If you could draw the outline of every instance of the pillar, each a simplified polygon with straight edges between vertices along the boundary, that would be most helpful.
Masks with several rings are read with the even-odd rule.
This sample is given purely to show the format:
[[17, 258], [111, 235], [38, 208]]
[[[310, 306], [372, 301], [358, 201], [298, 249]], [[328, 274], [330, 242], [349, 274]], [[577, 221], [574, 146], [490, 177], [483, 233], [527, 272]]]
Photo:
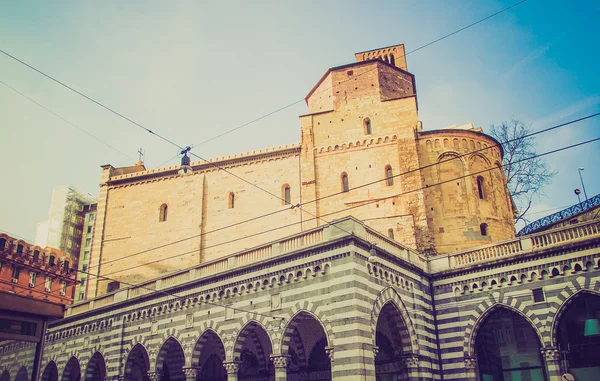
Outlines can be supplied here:
[[275, 369], [275, 381], [287, 381], [287, 368], [290, 362], [290, 358], [287, 356], [272, 356], [271, 359], [274, 365]]
[[466, 380], [469, 381], [475, 381], [477, 380], [476, 371], [476, 367], [477, 361], [475, 357], [465, 357], [465, 362]]
[[419, 381], [419, 359], [417, 355], [409, 355], [402, 358], [402, 363], [404, 364], [408, 381]]
[[225, 367], [227, 374], [227, 380], [230, 381], [237, 381], [238, 379], [238, 372], [240, 363], [238, 362], [224, 362], [223, 365]]
[[162, 372], [161, 371], [149, 372], [151, 371], [147, 372], [147, 375], [150, 381], [161, 381], [162, 376]]
[[200, 367], [184, 367], [183, 370], [185, 377], [186, 381], [195, 381], [198, 375], [200, 375], [201, 369]]
[[561, 361], [562, 358], [561, 353], [557, 348], [551, 347], [546, 348], [542, 348], [541, 350], [544, 360], [547, 374], [549, 381], [560, 381], [562, 376]]

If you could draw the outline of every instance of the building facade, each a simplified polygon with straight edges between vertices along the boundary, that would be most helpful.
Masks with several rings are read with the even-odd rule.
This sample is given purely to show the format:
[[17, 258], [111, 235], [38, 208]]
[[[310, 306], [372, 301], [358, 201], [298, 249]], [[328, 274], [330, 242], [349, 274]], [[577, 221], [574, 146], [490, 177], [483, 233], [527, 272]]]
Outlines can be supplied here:
[[73, 302], [72, 296], [75, 285], [76, 271], [73, 267], [75, 259], [68, 254], [56, 249], [49, 247], [43, 249], [39, 246], [28, 243], [20, 239], [14, 238], [0, 232], [0, 291], [21, 295], [58, 304], [69, 305]]
[[378, 231], [411, 248], [431, 255], [451, 252], [514, 238], [512, 205], [501, 167], [502, 151], [495, 140], [470, 125], [424, 132], [418, 118], [417, 100], [414, 76], [407, 70], [402, 45], [357, 54], [355, 63], [328, 69], [306, 97], [308, 114], [300, 116], [300, 143], [214, 159], [207, 162], [192, 162], [193, 176], [178, 176], [178, 166], [148, 170], [141, 164], [123, 168], [103, 165], [97, 214], [98, 223], [93, 235], [88, 292], [90, 297], [100, 296], [123, 280], [136, 283], [173, 271], [217, 259], [237, 251], [321, 225], [344, 216], [352, 215]]
[[[497, 142], [470, 124], [425, 132], [417, 118], [415, 77], [407, 70], [403, 45], [357, 53], [355, 63], [329, 69], [305, 97], [309, 113], [300, 117], [301, 138], [298, 144], [192, 163], [193, 175], [178, 176], [179, 166], [149, 170], [139, 163], [129, 168], [103, 167], [88, 273], [88, 299], [70, 306], [63, 320], [50, 324], [42, 366], [41, 381], [100, 381], [105, 379], [134, 381], [341, 380], [348, 381], [509, 380], [558, 381], [568, 371], [579, 381], [595, 381], [600, 368], [600, 221], [593, 219], [515, 238], [512, 204], [501, 167], [503, 153]], [[26, 348], [0, 347], [0, 381], [20, 380], [30, 374]]]

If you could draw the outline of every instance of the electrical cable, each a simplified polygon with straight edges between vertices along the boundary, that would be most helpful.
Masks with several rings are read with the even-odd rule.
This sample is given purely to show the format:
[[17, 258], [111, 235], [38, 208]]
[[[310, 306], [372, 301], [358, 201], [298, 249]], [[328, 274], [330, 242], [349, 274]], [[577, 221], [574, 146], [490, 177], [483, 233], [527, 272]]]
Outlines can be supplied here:
[[[419, 188], [397, 194], [396, 195], [388, 196], [374, 200], [326, 214], [328, 216], [374, 203], [385, 199], [398, 197], [402, 195], [451, 182], [464, 178], [498, 169], [499, 168], [489, 168], [484, 170], [472, 173]], [[600, 137], [596, 138], [574, 144], [556, 149], [540, 154], [533, 155], [530, 157], [515, 161], [514, 163], [524, 162], [530, 160], [559, 152], [594, 142], [599, 141]], [[163, 258], [118, 271], [107, 274], [109, 275], [139, 267], [160, 262], [166, 260], [175, 258], [193, 252], [197, 252], [197, 250], [179, 254]], [[299, 222], [291, 224], [246, 236], [231, 241], [225, 242], [211, 246], [209, 247], [214, 247], [248, 238], [294, 225], [299, 224]], [[85, 274], [99, 278], [116, 281], [115, 279], [100, 275], [84, 272]], [[120, 282], [133, 287], [138, 287], [137, 285], [124, 282]], [[147, 287], [139, 286], [156, 292], [160, 292]], [[221, 306], [226, 307], [228, 306], [218, 305]]]
[[54, 115], [65, 122], [77, 129], [113, 150], [126, 157], [135, 162], [135, 159], [126, 154], [119, 150], [111, 146], [107, 143], [78, 126], [41, 104], [25, 94], [4, 82], [4, 81], [0, 80], [0, 83], [17, 93], [23, 97], [47, 111]]
[[[155, 247], [122, 257], [109, 261], [103, 263], [103, 265], [115, 262], [172, 245], [220, 231], [262, 218], [271, 216], [300, 206], [305, 205], [338, 195], [343, 194], [348, 192], [340, 191], [311, 200], [265, 214], [232, 224], [221, 227], [210, 231], [195, 235], [179, 240]], [[528, 134], [518, 138], [512, 139], [465, 153], [452, 156], [451, 158], [423, 166], [416, 169], [406, 171], [392, 176], [392, 178], [399, 177], [417, 171], [429, 168], [449, 161], [454, 160], [497, 147], [501, 147], [504, 144], [520, 139], [530, 137], [559, 128], [563, 127], [588, 119], [599, 116], [600, 113], [595, 113], [567, 122]], [[358, 189], [384, 181], [388, 180], [388, 177], [382, 179], [352, 187], [348, 191]], [[287, 225], [278, 229], [291, 226]], [[230, 243], [235, 241], [227, 241]]]
[[[404, 58], [408, 55], [443, 40], [478, 24], [504, 12], [525, 2], [527, 0], [522, 0], [499, 11], [475, 22], [448, 34], [399, 56], [398, 59]], [[200, 143], [190, 146], [193, 148], [204, 144], [223, 136], [247, 126], [274, 114], [278, 112], [305, 101], [305, 98], [302, 98], [278, 109], [255, 119], [206, 140]], [[351, 78], [340, 81], [338, 84], [346, 82], [368, 73], [377, 69], [374, 68], [358, 74]], [[315, 93], [315, 94], [319, 94], [330, 90], [334, 87], [332, 86]], [[158, 167], [161, 167], [177, 157], [176, 155], [163, 163]], [[415, 93], [410, 96], [416, 95]]]
[[[102, 263], [104, 265], [123, 260], [135, 256], [185, 241], [203, 236], [248, 222], [279, 213], [291, 209], [286, 208], [272, 212], [243, 221], [229, 225], [207, 232], [196, 235], [155, 247]], [[528, 134], [521, 138], [525, 138], [546, 132], [578, 122], [587, 119], [600, 115], [600, 113], [594, 114], [555, 126]], [[206, 249], [234, 242], [238, 240], [250, 238], [259, 235], [278, 230], [298, 224], [299, 223], [293, 223], [288, 225], [282, 226], [233, 240], [202, 248]], [[513, 139], [505, 142], [490, 146], [460, 155], [454, 156], [448, 160], [453, 160], [462, 157], [507, 143], [517, 139]], [[365, 184], [348, 189], [353, 190], [385, 180], [388, 178]], [[194, 253], [197, 251], [195, 250], [177, 254], [176, 256], [167, 258], [168, 259]], [[439, 163], [424, 166], [418, 169], [424, 169], [442, 163], [447, 160], [444, 160]], [[327, 195], [320, 198], [304, 203], [305, 204], [313, 202], [332, 196]], [[163, 260], [151, 262], [136, 266], [133, 268], [141, 267], [147, 264], [152, 264]], [[412, 170], [394, 176], [394, 178], [413, 171]], [[99, 267], [99, 265], [88, 268], [88, 270]], [[338, 195], [346, 192], [338, 192], [332, 195]], [[109, 275], [120, 272], [119, 271], [110, 273], [104, 275]], [[297, 205], [292, 205], [292, 210]], [[379, 199], [374, 201], [381, 201]]]

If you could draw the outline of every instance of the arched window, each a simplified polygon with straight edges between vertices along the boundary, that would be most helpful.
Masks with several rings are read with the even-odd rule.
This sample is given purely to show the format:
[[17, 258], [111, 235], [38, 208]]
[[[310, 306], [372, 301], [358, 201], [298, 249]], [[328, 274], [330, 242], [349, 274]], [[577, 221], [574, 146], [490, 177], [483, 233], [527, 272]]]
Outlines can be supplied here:
[[480, 199], [484, 199], [485, 198], [484, 189], [484, 179], [482, 176], [478, 176], [476, 180], [477, 180], [478, 195]]
[[481, 324], [480, 328], [477, 332], [475, 340], [476, 360], [479, 375], [478, 380], [547, 380], [544, 374], [544, 362], [541, 355], [539, 338], [531, 324], [519, 314], [505, 308], [499, 308], [489, 314]]
[[230, 192], [228, 198], [228, 206], [230, 209], [235, 207], [235, 196], [233, 192]]
[[389, 63], [388, 56], [386, 55], [384, 55], [384, 61], [388, 63]]
[[63, 266], [65, 271], [68, 271], [69, 269], [69, 261], [64, 261]]
[[286, 185], [283, 186], [282, 191], [282, 198], [285, 206], [291, 204], [291, 193], [290, 186], [286, 184]]
[[50, 254], [49, 260], [49, 264], [50, 266], [54, 266], [55, 262], [55, 256], [51, 255]]
[[21, 253], [22, 253], [24, 248], [22, 244], [18, 244], [17, 246], [17, 250], [16, 252], [20, 254]]
[[2, 238], [0, 238], [0, 250], [4, 250], [6, 245], [6, 239]]
[[363, 120], [364, 130], [365, 135], [369, 135], [372, 133], [372, 129], [371, 122], [369, 118], [366, 118]]
[[159, 222], [163, 222], [167, 220], [168, 208], [169, 207], [165, 204], [163, 204], [160, 206], [159, 215]]
[[481, 225], [480, 223], [480, 232], [482, 236], [487, 236], [488, 225], [486, 223], [482, 223]]
[[349, 187], [348, 176], [345, 172], [341, 174], [342, 190], [343, 192], [347, 192], [349, 191]]
[[395, 58], [393, 54], [390, 54], [390, 63], [393, 65], [395, 65]]
[[393, 172], [391, 166], [387, 165], [385, 169], [386, 179], [386, 185], [388, 186], [392, 186], [393, 184]]
[[388, 228], [388, 237], [392, 239], [394, 239], [394, 231], [391, 227], [389, 230]]
[[40, 254], [39, 250], [34, 250], [33, 254], [33, 258], [36, 260], [39, 259], [39, 254]]

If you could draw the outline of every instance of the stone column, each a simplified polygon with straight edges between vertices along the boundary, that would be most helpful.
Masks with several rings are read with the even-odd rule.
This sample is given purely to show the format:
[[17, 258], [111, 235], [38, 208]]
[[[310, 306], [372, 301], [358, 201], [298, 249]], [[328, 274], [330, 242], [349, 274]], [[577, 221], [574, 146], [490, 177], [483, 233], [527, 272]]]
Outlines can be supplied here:
[[275, 369], [275, 381], [287, 381], [287, 368], [290, 362], [290, 358], [287, 356], [272, 356], [271, 359], [274, 365]]
[[562, 358], [561, 353], [557, 348], [551, 347], [546, 348], [542, 348], [541, 350], [545, 363], [547, 374], [550, 381], [560, 381], [562, 376], [563, 371], [561, 362]]
[[465, 362], [466, 380], [469, 381], [476, 381], [477, 379], [476, 372], [476, 368], [477, 362], [475, 357], [465, 357]]
[[237, 381], [238, 379], [238, 372], [240, 363], [238, 362], [224, 362], [223, 365], [225, 367], [227, 374], [227, 380], [230, 381]]
[[419, 359], [417, 355], [409, 355], [402, 358], [402, 362], [405, 366], [407, 378], [408, 381], [419, 381]]
[[156, 372], [147, 372], [147, 375], [150, 381], [161, 381], [162, 377], [162, 372], [158, 371], [154, 371]]
[[185, 377], [186, 381], [195, 381], [197, 377], [198, 376], [199, 376], [201, 372], [201, 368], [199, 367], [184, 367], [183, 370]]

